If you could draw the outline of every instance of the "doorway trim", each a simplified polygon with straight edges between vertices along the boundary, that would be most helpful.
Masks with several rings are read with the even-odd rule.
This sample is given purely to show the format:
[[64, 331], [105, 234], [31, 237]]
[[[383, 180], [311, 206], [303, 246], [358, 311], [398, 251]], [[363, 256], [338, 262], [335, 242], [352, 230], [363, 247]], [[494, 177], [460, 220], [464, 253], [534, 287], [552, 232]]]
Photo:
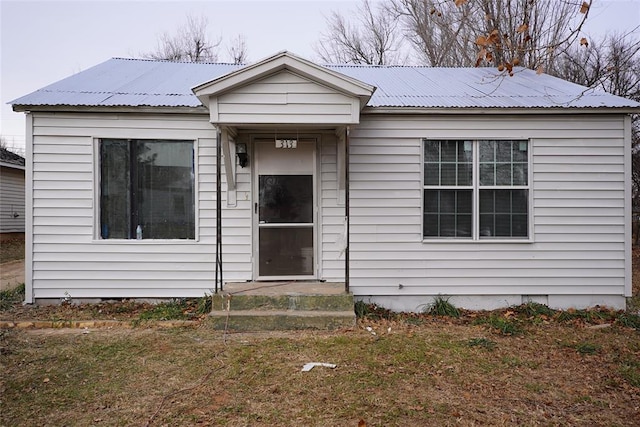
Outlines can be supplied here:
[[[254, 160], [251, 165], [252, 193], [251, 209], [252, 239], [252, 276], [255, 281], [273, 281], [318, 280], [321, 263], [321, 247], [319, 239], [321, 235], [320, 212], [321, 208], [320, 191], [321, 180], [318, 174], [320, 168], [318, 163], [320, 160], [321, 134], [308, 134], [298, 135], [294, 132], [276, 133], [257, 133], [249, 135], [251, 156]], [[275, 144], [275, 138], [280, 139], [296, 139], [301, 143], [307, 143], [312, 144], [312, 157], [311, 161], [312, 167], [313, 211], [312, 216], [313, 226], [313, 248], [312, 252], [313, 262], [311, 275], [264, 276], [260, 276], [260, 243], [259, 234], [260, 230], [258, 209], [259, 203], [259, 161], [257, 151], [258, 144]]]

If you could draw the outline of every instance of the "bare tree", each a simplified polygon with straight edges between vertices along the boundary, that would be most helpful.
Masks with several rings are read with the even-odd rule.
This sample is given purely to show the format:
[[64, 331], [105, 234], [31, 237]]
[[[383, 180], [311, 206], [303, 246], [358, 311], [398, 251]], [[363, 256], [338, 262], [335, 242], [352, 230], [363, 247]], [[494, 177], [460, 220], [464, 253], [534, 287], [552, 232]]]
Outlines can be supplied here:
[[153, 51], [143, 54], [143, 57], [151, 59], [163, 60], [197, 62], [215, 62], [218, 58], [218, 49], [222, 41], [222, 36], [214, 40], [210, 40], [207, 35], [208, 21], [206, 17], [202, 16], [197, 17], [189, 14], [185, 24], [179, 28], [176, 34], [164, 33], [159, 37], [157, 48]]
[[314, 48], [321, 60], [330, 63], [345, 63], [379, 65], [401, 62], [403, 59], [401, 55], [401, 35], [398, 29], [398, 20], [388, 13], [385, 7], [379, 6], [374, 10], [370, 0], [363, 0], [356, 10], [356, 21], [352, 23], [335, 11], [327, 19], [327, 31], [322, 34], [320, 41]]
[[[610, 33], [601, 40], [592, 41], [589, 46], [585, 48], [572, 47], [561, 54], [549, 72], [566, 80], [592, 88], [599, 88], [613, 94], [635, 100], [640, 102], [640, 39], [637, 35], [637, 31], [640, 27], [634, 29], [627, 34]], [[640, 115], [632, 115], [632, 147], [633, 159], [632, 170], [633, 198], [634, 210], [640, 210]]]
[[[419, 63], [432, 66], [495, 66], [510, 73], [515, 65], [542, 70], [551, 65], [560, 51], [577, 41], [590, 8], [589, 3], [575, 0], [383, 0], [375, 12], [368, 0], [364, 0], [352, 21], [334, 12], [327, 20], [328, 29], [322, 36], [317, 50], [322, 59], [330, 61], [375, 64], [392, 63], [389, 53], [401, 51], [404, 40], [414, 49]], [[579, 43], [588, 44], [587, 39], [581, 39]]]
[[402, 21], [405, 34], [421, 57], [425, 64], [435, 66], [496, 66], [511, 72], [514, 65], [521, 65], [533, 69], [545, 67], [553, 61], [558, 51], [576, 40], [589, 11], [589, 5], [570, 0], [457, 0], [453, 1], [439, 0], [389, 0], [389, 10]]
[[246, 40], [244, 35], [240, 34], [233, 39], [228, 49], [227, 50], [233, 64], [243, 64], [247, 62], [248, 56], [248, 51], [246, 45]]
[[458, 7], [451, 1], [446, 2], [441, 0], [389, 0], [386, 4], [387, 12], [401, 22], [404, 35], [419, 56], [419, 62], [431, 66], [467, 66], [475, 61], [475, 43], [476, 33], [473, 9], [469, 4], [462, 4]]

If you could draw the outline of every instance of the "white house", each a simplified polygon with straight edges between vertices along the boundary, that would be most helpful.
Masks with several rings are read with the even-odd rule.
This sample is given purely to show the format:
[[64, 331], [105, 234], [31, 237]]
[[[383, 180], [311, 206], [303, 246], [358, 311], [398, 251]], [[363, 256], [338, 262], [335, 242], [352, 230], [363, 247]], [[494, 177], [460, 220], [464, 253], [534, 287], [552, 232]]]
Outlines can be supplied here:
[[622, 309], [631, 293], [631, 113], [640, 111], [640, 104], [520, 68], [513, 77], [503, 77], [493, 68], [452, 69], [390, 66], [318, 65], [284, 51], [248, 66], [113, 59], [13, 101], [13, 110], [27, 113], [27, 220], [26, 301], [37, 302], [69, 296], [80, 299], [198, 297], [217, 289], [220, 268], [223, 282], [283, 280], [342, 282], [358, 298], [398, 310], [416, 310], [437, 295], [448, 295], [457, 307], [490, 308], [535, 301], [557, 308], [603, 305]]
[[0, 146], [0, 241], [17, 237], [23, 238], [25, 230], [25, 159], [21, 156], [6, 149]]

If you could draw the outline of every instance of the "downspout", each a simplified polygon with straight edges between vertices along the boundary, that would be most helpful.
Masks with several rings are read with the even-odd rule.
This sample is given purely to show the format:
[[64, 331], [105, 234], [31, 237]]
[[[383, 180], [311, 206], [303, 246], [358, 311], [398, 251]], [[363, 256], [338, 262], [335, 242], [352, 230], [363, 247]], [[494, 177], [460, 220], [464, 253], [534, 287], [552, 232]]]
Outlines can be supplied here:
[[350, 241], [350, 217], [349, 208], [350, 204], [349, 183], [349, 165], [350, 161], [349, 154], [350, 149], [349, 136], [350, 128], [347, 126], [345, 130], [345, 223], [346, 231], [345, 264], [345, 292], [349, 294], [350, 282], [350, 247], [349, 249]]
[[216, 142], [216, 244], [215, 277], [215, 294], [223, 290], [222, 250], [222, 188], [221, 184], [222, 144], [222, 135], [218, 127], [217, 129]]

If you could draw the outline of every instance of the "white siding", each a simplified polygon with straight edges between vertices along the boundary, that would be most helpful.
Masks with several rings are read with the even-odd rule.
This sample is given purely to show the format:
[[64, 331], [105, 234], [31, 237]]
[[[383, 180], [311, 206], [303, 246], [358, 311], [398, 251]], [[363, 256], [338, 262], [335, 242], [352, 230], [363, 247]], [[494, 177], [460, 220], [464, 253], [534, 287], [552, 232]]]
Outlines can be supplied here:
[[[351, 134], [351, 287], [356, 295], [374, 297], [384, 295], [413, 296], [414, 307], [430, 302], [433, 295], [483, 296], [524, 295], [553, 295], [612, 296], [621, 302], [625, 291], [625, 179], [624, 158], [626, 148], [623, 116], [532, 116], [528, 117], [480, 116], [384, 117], [380, 115], [367, 115]], [[422, 240], [421, 138], [499, 139], [504, 138], [532, 139], [533, 238], [529, 243], [470, 242], [431, 242]]]
[[0, 233], [11, 233], [16, 232], [21, 233], [25, 231], [25, 171], [22, 169], [0, 166]]
[[[623, 116], [563, 116], [400, 116], [364, 115], [361, 124], [352, 128], [350, 140], [351, 288], [360, 298], [411, 298], [411, 310], [430, 301], [430, 296], [439, 294], [493, 299], [511, 303], [529, 297], [571, 304], [572, 297], [611, 296], [623, 300], [628, 261], [625, 211], [628, 207], [624, 158], [628, 156]], [[63, 298], [66, 292], [74, 298], [201, 296], [213, 288], [216, 231], [215, 132], [206, 115], [190, 115], [33, 113], [33, 178], [27, 193], [32, 193], [32, 256], [33, 298]], [[532, 242], [431, 242], [422, 240], [421, 138], [515, 138], [532, 140]], [[197, 140], [197, 241], [121, 241], [97, 239], [97, 162], [94, 144], [97, 138], [166, 138]], [[319, 279], [344, 281], [344, 256], [336, 243], [343, 232], [344, 208], [337, 200], [337, 142], [334, 132], [318, 132]], [[250, 167], [236, 168], [237, 204], [231, 207], [223, 200], [224, 281], [252, 279], [252, 191]], [[253, 131], [239, 134], [238, 141], [250, 142]], [[224, 199], [227, 179], [222, 173]]]
[[346, 124], [356, 122], [360, 106], [357, 98], [347, 96], [336, 91], [289, 72], [284, 71], [221, 95], [211, 101], [212, 116], [213, 122], [236, 124], [250, 123], [255, 124], [270, 124], [274, 123], [293, 124], [305, 123], [322, 124]]
[[[33, 261], [33, 298], [62, 298], [66, 292], [73, 298], [144, 297], [199, 297], [214, 287], [215, 219], [215, 130], [208, 121], [208, 115], [184, 115], [33, 113], [33, 179], [31, 185], [33, 196]], [[132, 138], [191, 139], [196, 140], [197, 165], [196, 204], [197, 241], [155, 241], [99, 240], [97, 229], [99, 208], [97, 194], [97, 159], [94, 145], [97, 138]], [[236, 248], [246, 245], [251, 239], [244, 233], [237, 233], [227, 222], [225, 232], [227, 256], [226, 277], [238, 276], [246, 267], [247, 257], [235, 254]]]
[[320, 150], [320, 164], [319, 179], [321, 184], [319, 198], [321, 208], [319, 237], [320, 241], [320, 250], [322, 262], [320, 274], [320, 278], [328, 281], [339, 282], [344, 281], [345, 256], [341, 248], [337, 243], [344, 232], [345, 206], [338, 204], [337, 191], [337, 144], [336, 135], [328, 134], [322, 136], [322, 144]]

